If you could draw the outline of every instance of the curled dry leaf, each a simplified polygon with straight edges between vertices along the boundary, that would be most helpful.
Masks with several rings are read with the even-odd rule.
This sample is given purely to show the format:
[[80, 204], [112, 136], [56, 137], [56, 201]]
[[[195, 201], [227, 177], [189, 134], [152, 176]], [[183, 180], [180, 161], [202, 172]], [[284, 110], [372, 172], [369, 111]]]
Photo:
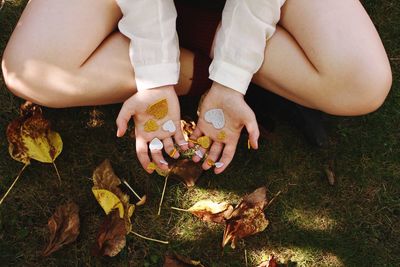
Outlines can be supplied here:
[[181, 256], [177, 254], [173, 254], [175, 255], [166, 255], [165, 258], [163, 267], [191, 267], [193, 266], [204, 267], [204, 265], [202, 265], [200, 261], [196, 261], [192, 260], [189, 258]]
[[208, 222], [223, 223], [225, 222], [227, 218], [229, 218], [233, 210], [233, 206], [226, 202], [217, 203], [210, 200], [201, 200], [196, 203], [190, 208], [187, 210], [204, 221]]
[[97, 237], [97, 241], [92, 253], [97, 256], [107, 256], [111, 257], [115, 256], [125, 247], [126, 243], [126, 236], [129, 232], [126, 227], [124, 220], [125, 219], [121, 219], [117, 211], [112, 211], [106, 218], [103, 223], [100, 227], [99, 232]]
[[181, 159], [179, 160], [178, 160], [174, 163], [170, 172], [170, 177], [178, 180], [183, 182], [185, 185], [189, 187], [194, 186], [196, 182], [200, 176], [202, 174], [203, 170], [200, 164], [198, 164], [188, 159]]
[[96, 199], [107, 215], [115, 209], [118, 209], [120, 218], [123, 218], [128, 232], [130, 232], [131, 228], [131, 223], [130, 219], [133, 214], [135, 208], [134, 204], [129, 203], [129, 196], [121, 191], [119, 187], [121, 181], [115, 174], [112, 168], [111, 164], [109, 160], [104, 160], [95, 170], [93, 174], [93, 180], [94, 186], [92, 187], [92, 191]]
[[226, 227], [225, 227], [222, 245], [223, 247], [230, 242], [233, 249], [235, 247], [238, 240], [250, 235], [255, 234], [262, 231], [267, 227], [269, 223], [267, 219], [265, 218], [264, 209], [267, 203], [266, 192], [266, 187], [261, 187], [256, 190], [252, 193], [244, 197], [240, 203], [236, 206], [228, 220], [226, 222]]
[[9, 142], [9, 152], [12, 158], [25, 164], [29, 164], [31, 158], [32, 159], [45, 163], [54, 163], [54, 161], [62, 151], [63, 144], [60, 135], [50, 129], [50, 122], [43, 117], [40, 107], [27, 101], [26, 103], [22, 105], [20, 110], [21, 116], [10, 123], [7, 129], [7, 138]]
[[76, 240], [76, 239], [79, 234], [80, 223], [79, 216], [79, 207], [73, 202], [68, 203], [58, 207], [53, 215], [49, 219], [48, 223], [48, 227], [50, 232], [50, 238], [48, 244], [42, 253], [43, 256], [48, 256], [52, 253], [58, 250], [63, 246], [72, 242]]

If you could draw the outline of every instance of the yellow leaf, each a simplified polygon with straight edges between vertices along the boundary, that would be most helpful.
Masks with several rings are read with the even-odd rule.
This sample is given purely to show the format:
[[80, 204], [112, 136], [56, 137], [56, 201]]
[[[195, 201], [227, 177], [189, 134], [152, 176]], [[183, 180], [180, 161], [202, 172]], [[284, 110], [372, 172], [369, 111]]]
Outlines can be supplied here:
[[38, 161], [45, 163], [52, 163], [58, 156], [61, 152], [63, 147], [63, 143], [61, 137], [57, 132], [49, 131], [47, 135], [41, 135], [33, 139], [30, 135], [22, 134], [22, 139], [24, 143], [27, 148], [27, 153], [29, 157]]
[[[119, 210], [119, 214], [120, 218], [124, 218], [124, 208], [122, 203], [120, 199], [113, 193], [107, 190], [103, 189], [98, 189], [94, 187], [93, 186], [92, 191], [93, 193], [98, 202], [105, 212], [108, 215], [112, 210], [117, 209]], [[129, 211], [128, 212], [133, 214], [133, 210]]]

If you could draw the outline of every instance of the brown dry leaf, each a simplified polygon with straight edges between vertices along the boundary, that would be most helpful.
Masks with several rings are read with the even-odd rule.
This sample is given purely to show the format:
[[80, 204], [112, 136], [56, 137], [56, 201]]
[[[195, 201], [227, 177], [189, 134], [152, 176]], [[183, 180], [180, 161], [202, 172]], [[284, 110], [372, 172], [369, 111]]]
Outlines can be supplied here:
[[192, 260], [189, 258], [181, 256], [177, 254], [173, 254], [175, 255], [166, 255], [163, 267], [191, 267], [193, 266], [204, 267], [204, 265], [202, 265], [200, 261], [196, 261]]
[[229, 218], [233, 210], [233, 206], [226, 202], [217, 203], [210, 200], [201, 200], [196, 203], [190, 208], [187, 210], [204, 221], [208, 222], [223, 223], [226, 221], [226, 218]]
[[[114, 209], [118, 208], [120, 216], [124, 219], [127, 230], [129, 233], [131, 228], [131, 223], [130, 218], [133, 214], [134, 208], [135, 208], [134, 204], [129, 203], [129, 195], [123, 193], [119, 187], [121, 181], [116, 175], [113, 170], [111, 164], [109, 160], [104, 160], [95, 170], [93, 173], [93, 181], [94, 185], [92, 188], [94, 195], [104, 210], [107, 215]], [[115, 197], [109, 197], [113, 194], [119, 199], [119, 201], [116, 200]], [[112, 194], [106, 194], [106, 190], [112, 193]], [[99, 192], [104, 192], [100, 195]]]
[[170, 173], [170, 177], [178, 180], [183, 182], [186, 186], [190, 187], [194, 186], [196, 182], [200, 176], [202, 174], [203, 170], [200, 164], [198, 164], [188, 159], [180, 159], [182, 160], [177, 160], [172, 166]]
[[48, 244], [42, 253], [43, 256], [48, 256], [54, 252], [58, 250], [63, 246], [72, 242], [76, 240], [76, 239], [79, 234], [80, 223], [79, 216], [79, 207], [73, 202], [68, 203], [58, 207], [53, 215], [49, 219], [48, 223], [48, 227], [50, 232], [50, 238]]
[[228, 219], [225, 227], [222, 245], [223, 247], [230, 242], [233, 249], [235, 247], [238, 240], [247, 236], [263, 231], [267, 227], [269, 223], [265, 216], [263, 211], [267, 203], [266, 192], [266, 187], [261, 187], [256, 190], [252, 193], [244, 197], [240, 203], [236, 206], [231, 215]]
[[126, 243], [126, 236], [129, 232], [126, 227], [124, 220], [119, 217], [118, 211], [113, 211], [107, 216], [103, 223], [100, 227], [98, 235], [96, 244], [92, 252], [95, 256], [105, 256], [114, 257], [125, 247]]

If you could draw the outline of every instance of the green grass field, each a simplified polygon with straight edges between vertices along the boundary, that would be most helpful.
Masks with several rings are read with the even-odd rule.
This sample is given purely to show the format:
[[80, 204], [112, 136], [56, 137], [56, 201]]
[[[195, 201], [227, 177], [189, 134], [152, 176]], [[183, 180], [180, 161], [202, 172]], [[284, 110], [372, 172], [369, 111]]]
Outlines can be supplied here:
[[[156, 174], [149, 176], [141, 168], [134, 153], [134, 140], [127, 136], [121, 139], [115, 137], [115, 120], [120, 105], [97, 107], [105, 123], [100, 127], [88, 127], [93, 107], [67, 109], [44, 109], [45, 116], [52, 121], [54, 129], [60, 133], [64, 142], [64, 150], [56, 162], [63, 181], [61, 188], [52, 166], [35, 162], [26, 169], [15, 188], [0, 208], [0, 266], [161, 266], [165, 253], [174, 252], [202, 261], [205, 266], [245, 266], [245, 251], [249, 266], [255, 266], [274, 253], [280, 262], [291, 261], [301, 266], [400, 266], [400, 232], [399, 228], [400, 208], [400, 83], [400, 3], [396, 0], [365, 0], [364, 4], [380, 33], [391, 61], [394, 81], [392, 90], [386, 102], [378, 111], [366, 116], [352, 118], [327, 116], [325, 123], [330, 136], [330, 145], [322, 150], [310, 147], [299, 132], [285, 122], [279, 121], [271, 138], [261, 140], [259, 151], [248, 151], [245, 136], [241, 140], [233, 163], [223, 175], [216, 176], [209, 172], [203, 174], [196, 187], [189, 189], [174, 180], [169, 182], [161, 216], [156, 216], [164, 180]], [[126, 248], [115, 258], [94, 258], [90, 254], [99, 226], [105, 215], [91, 193], [93, 169], [106, 158], [110, 159], [118, 176], [127, 179], [136, 190], [149, 197], [145, 206], [138, 207], [133, 217], [134, 230], [147, 236], [170, 241], [169, 245], [156, 244], [133, 236], [128, 237]], [[266, 230], [241, 242], [235, 250], [229, 248], [221, 249], [222, 229], [219, 225], [203, 223], [189, 214], [168, 209], [172, 206], [186, 208], [203, 198], [236, 202], [244, 195], [263, 185], [267, 186], [270, 198], [281, 190], [282, 193], [266, 211], [270, 224]], [[80, 206], [81, 233], [77, 241], [46, 258], [39, 256], [47, 240], [47, 221], [57, 206], [72, 199]], [[10, 159], [5, 131], [9, 122], [18, 115], [18, 109], [22, 101], [9, 93], [0, 78], [0, 196], [4, 194], [23, 164]], [[0, 12], [0, 56], [26, 2], [27, 1], [9, 0]], [[328, 184], [323, 168], [333, 160], [337, 181], [334, 187]]]

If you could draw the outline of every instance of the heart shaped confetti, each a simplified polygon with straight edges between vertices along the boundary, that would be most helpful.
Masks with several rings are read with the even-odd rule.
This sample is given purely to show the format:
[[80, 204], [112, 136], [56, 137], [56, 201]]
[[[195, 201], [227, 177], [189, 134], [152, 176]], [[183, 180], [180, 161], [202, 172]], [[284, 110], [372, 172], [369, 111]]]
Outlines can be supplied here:
[[168, 132], [173, 133], [176, 131], [176, 127], [172, 120], [169, 120], [165, 122], [162, 127], [163, 130]]
[[149, 114], [153, 115], [155, 118], [160, 119], [164, 118], [168, 113], [168, 103], [166, 99], [162, 99], [158, 101], [149, 106], [146, 111]]
[[215, 162], [215, 164], [214, 164], [216, 168], [220, 168], [224, 166], [224, 163], [222, 162]]
[[224, 127], [225, 123], [224, 113], [223, 113], [222, 109], [212, 109], [208, 111], [207, 111], [204, 116], [206, 121], [212, 124], [214, 128], [218, 129], [222, 129]]
[[144, 126], [144, 130], [147, 132], [153, 132], [158, 130], [159, 128], [159, 127], [156, 121], [152, 119], [151, 119], [147, 121]]
[[196, 150], [195, 153], [198, 157], [203, 158], [204, 157], [204, 153], [200, 150]]
[[159, 140], [161, 139], [155, 138], [150, 142], [149, 147], [150, 151], [155, 151], [164, 149], [163, 148], [163, 143]]
[[202, 147], [205, 149], [208, 149], [210, 147], [211, 143], [211, 139], [207, 136], [202, 136], [197, 139], [197, 143]]

